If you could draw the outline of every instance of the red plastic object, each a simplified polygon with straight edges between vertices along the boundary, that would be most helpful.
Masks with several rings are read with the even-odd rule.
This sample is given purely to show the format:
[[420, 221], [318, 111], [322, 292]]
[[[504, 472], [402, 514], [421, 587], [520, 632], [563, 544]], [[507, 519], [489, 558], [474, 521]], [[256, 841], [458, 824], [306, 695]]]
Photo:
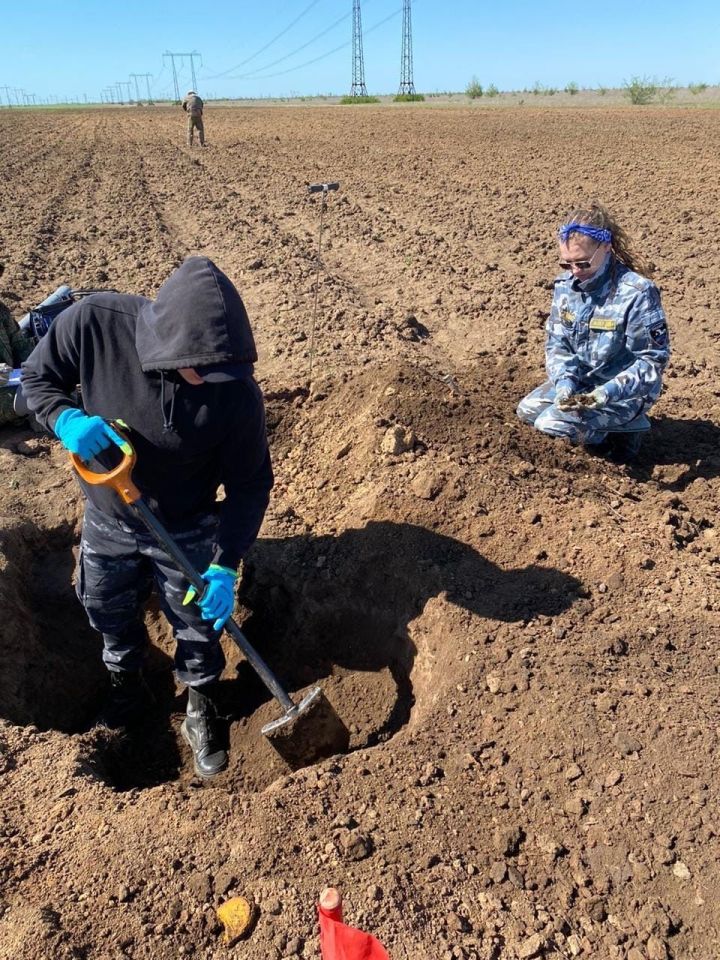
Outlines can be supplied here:
[[340, 893], [334, 888], [327, 888], [321, 893], [318, 908], [322, 960], [390, 960], [389, 956], [382, 944], [374, 936], [342, 923], [342, 903]]

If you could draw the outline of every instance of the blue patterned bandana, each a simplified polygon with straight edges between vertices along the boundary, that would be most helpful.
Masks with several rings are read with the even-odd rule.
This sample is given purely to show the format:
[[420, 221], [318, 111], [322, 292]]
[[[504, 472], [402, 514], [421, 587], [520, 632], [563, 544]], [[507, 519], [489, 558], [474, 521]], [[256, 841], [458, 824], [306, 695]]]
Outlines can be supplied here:
[[573, 233], [579, 233], [587, 236], [595, 240], [599, 243], [609, 243], [613, 240], [611, 231], [603, 228], [594, 227], [590, 225], [581, 223], [569, 223], [561, 226], [558, 231], [558, 235], [562, 243], [567, 243], [569, 236]]

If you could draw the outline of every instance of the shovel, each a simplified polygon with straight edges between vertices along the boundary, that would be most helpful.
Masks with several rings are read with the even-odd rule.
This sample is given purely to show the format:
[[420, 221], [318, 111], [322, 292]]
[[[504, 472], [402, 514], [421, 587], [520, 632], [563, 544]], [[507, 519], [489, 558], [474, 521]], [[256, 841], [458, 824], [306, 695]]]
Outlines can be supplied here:
[[[346, 751], [349, 743], [349, 732], [324, 695], [320, 687], [316, 686], [298, 703], [293, 702], [278, 680], [232, 618], [228, 618], [224, 626], [243, 654], [283, 710], [282, 716], [262, 726], [261, 731], [291, 768], [297, 769], [337, 753]], [[126, 504], [137, 514], [159, 545], [196, 590], [198, 598], [202, 596], [207, 584], [144, 501], [139, 490], [132, 481], [132, 471], [136, 462], [136, 453], [118, 424], [111, 421], [111, 426], [124, 441], [121, 448], [122, 458], [119, 464], [106, 472], [98, 473], [91, 471], [83, 460], [74, 453], [69, 454], [71, 461], [79, 476], [88, 484], [112, 487]]]

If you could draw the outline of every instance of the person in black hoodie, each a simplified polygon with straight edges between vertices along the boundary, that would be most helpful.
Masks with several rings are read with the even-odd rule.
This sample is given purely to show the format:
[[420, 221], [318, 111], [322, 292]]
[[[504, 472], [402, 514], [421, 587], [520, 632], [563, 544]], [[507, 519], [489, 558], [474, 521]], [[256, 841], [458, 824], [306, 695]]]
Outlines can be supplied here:
[[[193, 750], [196, 773], [212, 777], [228, 764], [218, 727], [217, 683], [226, 661], [218, 637], [232, 611], [237, 567], [259, 532], [273, 483], [262, 395], [252, 373], [257, 354], [247, 314], [237, 289], [212, 261], [202, 256], [184, 260], [159, 290], [154, 302], [139, 296], [100, 292], [83, 299], [62, 312], [23, 366], [23, 386], [29, 407], [44, 427], [54, 431], [66, 448], [88, 461], [120, 439], [105, 421], [123, 420], [138, 456], [133, 478], [144, 497], [209, 585], [200, 599], [188, 604], [188, 585], [137, 518], [113, 490], [81, 483], [86, 500], [76, 588], [92, 626], [104, 635], [103, 661], [110, 672], [111, 696], [106, 718], [108, 726], [124, 726], [134, 718], [149, 695], [141, 673], [147, 641], [142, 610], [154, 583], [176, 639], [175, 668], [177, 678], [189, 687], [187, 715], [181, 731]], [[83, 410], [72, 398], [79, 384]], [[221, 485], [225, 499], [217, 500]]]

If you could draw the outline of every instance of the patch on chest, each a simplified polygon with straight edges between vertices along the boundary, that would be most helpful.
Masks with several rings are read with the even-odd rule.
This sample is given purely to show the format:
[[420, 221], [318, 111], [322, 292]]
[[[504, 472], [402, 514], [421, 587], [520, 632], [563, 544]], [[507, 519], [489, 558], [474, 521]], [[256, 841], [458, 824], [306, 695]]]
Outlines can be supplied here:
[[589, 324], [589, 329], [599, 331], [612, 331], [616, 329], [617, 325], [617, 320], [611, 317], [593, 316]]

